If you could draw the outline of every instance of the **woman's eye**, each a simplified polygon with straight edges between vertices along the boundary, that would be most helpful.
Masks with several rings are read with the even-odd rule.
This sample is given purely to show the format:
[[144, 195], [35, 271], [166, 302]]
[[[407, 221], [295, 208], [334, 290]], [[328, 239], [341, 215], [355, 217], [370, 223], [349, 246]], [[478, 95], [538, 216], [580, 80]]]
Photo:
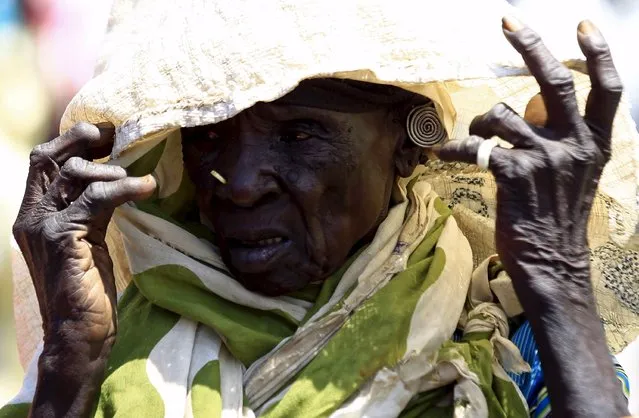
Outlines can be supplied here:
[[192, 149], [199, 153], [204, 154], [209, 154], [213, 153], [217, 151], [221, 144], [221, 139], [219, 135], [215, 131], [211, 130], [201, 130], [198, 132], [196, 131], [184, 138], [186, 140], [186, 144]]
[[299, 131], [295, 131], [291, 132], [285, 133], [281, 135], [281, 139], [286, 142], [292, 142], [303, 141], [311, 138], [311, 135], [305, 132]]

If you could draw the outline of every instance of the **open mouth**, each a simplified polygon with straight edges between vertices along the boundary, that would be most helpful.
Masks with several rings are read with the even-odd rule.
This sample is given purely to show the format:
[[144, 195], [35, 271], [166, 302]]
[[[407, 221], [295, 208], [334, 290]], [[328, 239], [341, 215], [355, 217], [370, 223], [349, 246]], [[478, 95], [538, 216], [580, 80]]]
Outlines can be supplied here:
[[228, 242], [229, 247], [234, 247], [257, 248], [264, 247], [281, 243], [288, 240], [287, 238], [280, 236], [275, 237], [257, 240], [247, 240], [229, 239]]
[[265, 238], [247, 240], [228, 238], [226, 242], [231, 260], [232, 267], [243, 273], [261, 273], [273, 269], [278, 262], [288, 253], [292, 244], [291, 240], [283, 236], [273, 236]]

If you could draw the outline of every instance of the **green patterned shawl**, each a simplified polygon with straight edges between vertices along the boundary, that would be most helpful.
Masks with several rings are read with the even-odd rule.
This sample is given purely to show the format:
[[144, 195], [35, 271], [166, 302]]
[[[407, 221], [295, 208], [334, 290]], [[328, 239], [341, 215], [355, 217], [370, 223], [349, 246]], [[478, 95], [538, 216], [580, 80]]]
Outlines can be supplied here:
[[[527, 416], [527, 407], [515, 384], [508, 378], [503, 368], [522, 372], [526, 367], [513, 345], [509, 343], [507, 317], [487, 289], [488, 261], [473, 274], [471, 248], [448, 210], [421, 176], [398, 180], [394, 193], [395, 203], [370, 244], [324, 282], [287, 296], [267, 297], [245, 289], [229, 275], [204, 225], [185, 222], [185, 215], [193, 206], [194, 189], [182, 167], [179, 131], [158, 143], [127, 169], [134, 176], [153, 172], [161, 185], [155, 197], [137, 206], [126, 205], [118, 209], [113, 219], [121, 234], [133, 280], [118, 301], [119, 329], [94, 416], [211, 417], [286, 417], [417, 416], [494, 417]], [[0, 417], [25, 416], [33, 392], [26, 389], [10, 404], [0, 410]], [[464, 328], [464, 337], [454, 342], [451, 337], [457, 328]]]

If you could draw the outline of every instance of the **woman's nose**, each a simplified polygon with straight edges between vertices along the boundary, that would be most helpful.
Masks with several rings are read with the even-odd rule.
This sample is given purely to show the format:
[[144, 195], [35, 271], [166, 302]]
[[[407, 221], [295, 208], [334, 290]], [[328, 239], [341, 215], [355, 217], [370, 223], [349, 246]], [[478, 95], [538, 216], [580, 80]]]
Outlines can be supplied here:
[[217, 160], [220, 165], [220, 170], [215, 169], [226, 179], [226, 184], [220, 184], [216, 189], [216, 194], [219, 198], [241, 207], [255, 207], [277, 197], [281, 191], [275, 176], [273, 165], [267, 157], [268, 151], [265, 147], [250, 141], [237, 140], [234, 144], [230, 145], [224, 154], [220, 156]]

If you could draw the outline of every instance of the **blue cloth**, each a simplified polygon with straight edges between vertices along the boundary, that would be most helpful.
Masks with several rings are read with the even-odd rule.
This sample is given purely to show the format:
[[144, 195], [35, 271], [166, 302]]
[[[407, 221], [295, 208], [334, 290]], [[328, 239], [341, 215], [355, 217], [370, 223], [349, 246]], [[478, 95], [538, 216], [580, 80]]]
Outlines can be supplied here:
[[[551, 408], [547, 390], [544, 383], [544, 377], [537, 347], [529, 322], [525, 321], [514, 333], [511, 338], [512, 342], [519, 348], [523, 358], [531, 367], [531, 372], [518, 375], [510, 373], [508, 374], [519, 387], [529, 406], [530, 412], [530, 416], [534, 418], [542, 418], [551, 417]], [[622, 390], [627, 400], [629, 397], [629, 381], [627, 376], [623, 369], [614, 356], [611, 357], [614, 365], [617, 376], [620, 381], [620, 390]]]
[[529, 322], [525, 321], [511, 337], [512, 342], [518, 347], [524, 360], [531, 366], [531, 372], [527, 373], [523, 373], [518, 375], [509, 373], [510, 376], [519, 387], [529, 405], [533, 404], [538, 394], [542, 388], [544, 379], [536, 343], [531, 328]]

